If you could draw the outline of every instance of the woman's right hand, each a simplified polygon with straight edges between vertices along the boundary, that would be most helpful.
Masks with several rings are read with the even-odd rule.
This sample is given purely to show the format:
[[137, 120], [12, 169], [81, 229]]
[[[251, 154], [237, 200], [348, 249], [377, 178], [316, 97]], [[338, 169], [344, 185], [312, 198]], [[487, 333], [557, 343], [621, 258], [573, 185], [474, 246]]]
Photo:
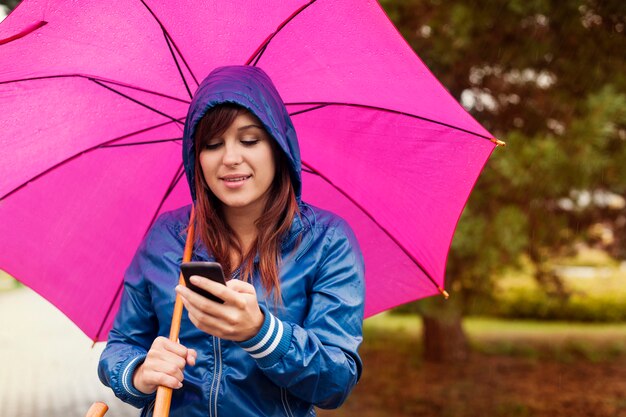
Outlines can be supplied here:
[[197, 352], [193, 349], [189, 349], [179, 343], [174, 342], [164, 337], [160, 336], [155, 339], [150, 349], [144, 362], [135, 371], [133, 377], [133, 384], [136, 389], [146, 394], [151, 394], [155, 392], [159, 386], [163, 386], [175, 389], [182, 387], [183, 375], [183, 370], [186, 364], [192, 366], [196, 364]]

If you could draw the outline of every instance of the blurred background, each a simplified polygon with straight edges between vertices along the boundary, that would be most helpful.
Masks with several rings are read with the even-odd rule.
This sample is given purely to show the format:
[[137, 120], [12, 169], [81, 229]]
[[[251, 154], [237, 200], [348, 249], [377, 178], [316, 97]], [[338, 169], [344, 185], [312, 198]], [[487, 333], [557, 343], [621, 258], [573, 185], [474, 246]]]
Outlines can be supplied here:
[[[361, 349], [365, 365], [363, 377], [344, 407], [335, 411], [320, 411], [321, 416], [613, 416], [626, 416], [626, 4], [621, 0], [447, 0], [382, 0], [382, 6], [410, 45], [453, 96], [482, 124], [508, 146], [496, 149], [477, 183], [458, 226], [448, 259], [446, 285], [451, 299], [429, 298], [368, 319], [365, 324], [365, 341]], [[82, 416], [92, 401], [106, 400], [113, 408], [107, 416], [137, 415], [135, 411], [118, 403], [97, 381], [96, 364], [102, 343], [91, 349], [91, 342], [58, 311], [7, 275], [0, 272], [0, 416]], [[20, 2], [0, 1], [0, 21]], [[74, 343], [55, 342], [54, 335], [61, 333], [74, 337]]]

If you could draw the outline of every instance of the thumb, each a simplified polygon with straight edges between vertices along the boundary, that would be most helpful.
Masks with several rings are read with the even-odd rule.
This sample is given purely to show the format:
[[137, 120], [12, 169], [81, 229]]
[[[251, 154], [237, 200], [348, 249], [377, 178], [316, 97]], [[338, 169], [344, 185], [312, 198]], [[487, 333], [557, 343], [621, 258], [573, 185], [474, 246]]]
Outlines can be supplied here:
[[237, 292], [242, 293], [252, 294], [256, 294], [255, 288], [252, 284], [236, 279], [232, 279], [226, 283], [227, 287]]

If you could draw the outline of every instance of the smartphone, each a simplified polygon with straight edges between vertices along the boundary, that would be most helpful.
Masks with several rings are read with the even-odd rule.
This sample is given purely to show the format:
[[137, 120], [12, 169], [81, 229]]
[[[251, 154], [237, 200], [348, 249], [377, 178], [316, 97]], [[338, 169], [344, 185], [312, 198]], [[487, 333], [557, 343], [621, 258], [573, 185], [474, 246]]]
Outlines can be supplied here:
[[181, 264], [181, 271], [187, 287], [199, 294], [209, 299], [223, 304], [223, 300], [195, 285], [190, 282], [190, 277], [195, 275], [207, 278], [215, 282], [225, 285], [224, 273], [220, 264], [216, 262], [187, 262]]

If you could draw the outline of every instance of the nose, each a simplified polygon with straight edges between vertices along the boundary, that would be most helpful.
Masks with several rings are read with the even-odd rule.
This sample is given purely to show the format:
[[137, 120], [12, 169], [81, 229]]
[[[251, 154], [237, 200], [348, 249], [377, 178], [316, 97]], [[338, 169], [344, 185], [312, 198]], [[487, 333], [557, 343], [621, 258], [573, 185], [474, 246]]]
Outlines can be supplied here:
[[223, 157], [223, 164], [227, 166], [232, 166], [240, 164], [242, 161], [242, 155], [239, 148], [235, 142], [227, 141], [224, 148], [225, 151]]

